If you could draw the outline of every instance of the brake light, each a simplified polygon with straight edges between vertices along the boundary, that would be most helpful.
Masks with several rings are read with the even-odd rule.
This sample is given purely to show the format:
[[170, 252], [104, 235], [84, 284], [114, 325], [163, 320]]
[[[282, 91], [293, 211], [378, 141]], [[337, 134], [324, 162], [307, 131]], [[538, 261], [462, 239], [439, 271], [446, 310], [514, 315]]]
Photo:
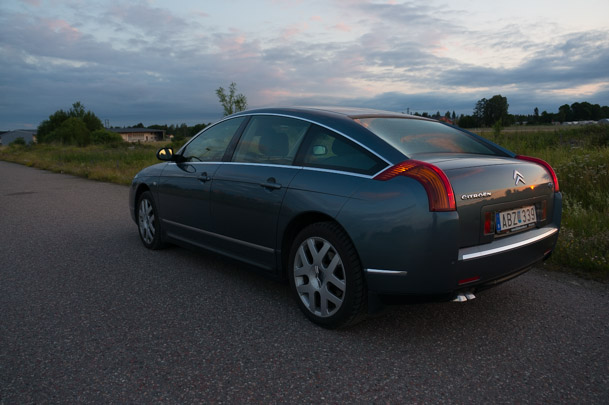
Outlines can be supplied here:
[[408, 160], [391, 167], [374, 177], [375, 180], [386, 181], [400, 175], [412, 178], [420, 182], [425, 189], [428, 196], [430, 211], [456, 211], [456, 206], [453, 189], [447, 176], [442, 170], [435, 166], [425, 162], [414, 160]]
[[516, 158], [522, 160], [529, 161], [538, 164], [542, 166], [548, 171], [551, 176], [552, 180], [554, 184], [554, 190], [555, 192], [559, 192], [559, 185], [557, 177], [555, 172], [551, 166], [546, 162], [543, 160], [538, 158], [521, 155], [517, 155]]

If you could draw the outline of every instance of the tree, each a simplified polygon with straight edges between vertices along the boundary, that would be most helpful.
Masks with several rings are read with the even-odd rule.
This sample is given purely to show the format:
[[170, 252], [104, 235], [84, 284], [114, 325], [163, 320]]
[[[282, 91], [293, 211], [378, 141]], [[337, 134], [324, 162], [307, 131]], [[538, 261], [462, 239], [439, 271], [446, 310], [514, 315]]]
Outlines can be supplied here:
[[565, 104], [559, 107], [558, 116], [558, 121], [563, 122], [568, 121], [572, 121], [573, 119], [573, 114], [571, 110], [571, 107], [567, 104]]
[[222, 106], [224, 110], [224, 116], [227, 116], [237, 112], [245, 110], [247, 107], [247, 101], [246, 96], [240, 93], [236, 95], [236, 83], [232, 82], [229, 87], [229, 91], [227, 95], [223, 87], [219, 87], [216, 91], [216, 95], [217, 95]]
[[85, 124], [88, 130], [91, 132], [104, 128], [102, 123], [100, 119], [93, 113], [91, 111], [87, 111], [82, 117], [82, 120]]
[[[90, 111], [86, 111], [81, 102], [77, 100], [67, 112], [60, 109], [51, 115], [39, 125], [37, 132], [37, 140], [41, 143], [53, 142], [70, 143], [75, 143], [82, 146], [88, 144], [90, 133], [103, 128], [102, 122], [95, 114]], [[79, 132], [73, 136], [65, 132], [69, 129], [75, 130]], [[80, 133], [83, 126], [87, 134]], [[73, 119], [69, 124], [64, 125], [69, 119]], [[75, 124], [74, 120], [78, 121], [83, 125]]]
[[87, 146], [90, 142], [90, 133], [82, 119], [75, 117], [71, 117], [66, 120], [55, 130], [49, 135], [51, 142], [60, 142], [63, 144], [75, 144], [79, 146]]
[[509, 118], [508, 109], [509, 105], [507, 101], [507, 98], [500, 95], [496, 95], [489, 99], [483, 98], [477, 102], [474, 109], [473, 116], [478, 119], [480, 124], [488, 127], [492, 126], [499, 121], [501, 121], [501, 126], [509, 123]]
[[466, 115], [461, 115], [460, 120], [459, 118], [458, 125], [462, 128], [474, 128], [478, 126], [478, 122], [476, 118], [472, 116]]
[[477, 121], [475, 126], [482, 126], [484, 123], [484, 118], [486, 105], [488, 100], [485, 98], [478, 100], [474, 108], [473, 115], [472, 113], [473, 118]]
[[507, 101], [507, 98], [500, 95], [496, 95], [489, 99], [485, 108], [485, 125], [490, 126], [494, 125], [496, 122], [500, 121], [503, 123], [507, 123], [508, 119], [508, 109], [509, 105]]
[[50, 115], [48, 119], [41, 122], [37, 130], [37, 138], [38, 142], [42, 143], [51, 142], [50, 138], [50, 134], [58, 128], [63, 122], [69, 118], [69, 114], [61, 109]]
[[85, 114], [85, 110], [84, 106], [80, 101], [76, 101], [72, 106], [68, 112], [68, 115], [71, 117], [80, 118], [84, 118]]

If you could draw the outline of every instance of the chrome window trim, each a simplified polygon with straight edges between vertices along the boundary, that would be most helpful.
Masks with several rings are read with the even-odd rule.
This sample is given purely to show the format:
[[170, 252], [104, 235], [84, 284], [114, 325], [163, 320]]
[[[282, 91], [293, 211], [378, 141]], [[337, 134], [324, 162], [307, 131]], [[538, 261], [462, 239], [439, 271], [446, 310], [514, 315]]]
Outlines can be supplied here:
[[459, 261], [465, 261], [477, 259], [512, 250], [532, 244], [556, 234], [558, 232], [558, 228], [553, 226], [536, 229], [518, 235], [514, 235], [513, 238], [515, 238], [519, 241], [514, 242], [514, 239], [503, 239], [493, 242], [489, 245], [476, 246], [460, 249], [459, 248], [458, 257]]
[[[265, 113], [246, 113], [235, 116], [230, 116], [212, 124], [195, 134], [188, 142], [179, 149], [177, 153], [181, 151], [198, 136], [210, 128], [229, 119], [241, 117], [268, 116], [275, 116], [295, 119], [311, 123], [317, 125], [342, 136], [371, 153], [383, 161], [388, 165], [372, 175], [365, 175], [346, 171], [318, 168], [307, 166], [268, 165], [268, 166], [281, 167], [299, 167], [305, 169], [326, 172], [352, 175], [358, 177], [369, 178], [373, 178], [387, 169], [387, 167], [392, 166], [393, 163], [375, 151], [342, 132], [313, 120], [288, 114], [264, 112]], [[245, 164], [245, 162], [232, 162], [210, 161], [208, 162], [187, 162], [190, 164], [200, 163], [217, 164], [238, 163]], [[267, 164], [255, 163], [248, 163], [253, 164], [265, 165]]]
[[280, 168], [293, 169], [300, 169], [303, 167], [299, 166], [289, 165], [271, 164], [267, 163], [245, 162], [221, 162], [222, 165], [235, 165], [256, 166], [264, 166]]
[[[261, 163], [239, 162], [224, 162], [215, 161], [211, 162], [189, 162], [181, 163], [179, 164], [200, 165], [208, 165], [212, 164], [217, 165], [238, 165], [259, 166], [263, 166], [279, 168], [288, 168], [295, 169], [312, 171], [325, 172], [369, 179], [372, 179], [382, 172], [387, 169], [386, 167], [374, 174], [368, 175], [346, 171], [328, 169], [305, 166], [280, 165]], [[173, 162], [166, 162], [172, 165], [176, 165], [179, 163]]]
[[322, 168], [311, 167], [307, 166], [303, 166], [302, 168], [303, 170], [323, 172], [345, 175], [356, 177], [364, 178], [368, 179], [372, 179], [377, 175], [383, 171], [386, 170], [386, 167], [380, 171], [372, 175], [368, 175], [357, 173], [345, 171], [328, 169]]

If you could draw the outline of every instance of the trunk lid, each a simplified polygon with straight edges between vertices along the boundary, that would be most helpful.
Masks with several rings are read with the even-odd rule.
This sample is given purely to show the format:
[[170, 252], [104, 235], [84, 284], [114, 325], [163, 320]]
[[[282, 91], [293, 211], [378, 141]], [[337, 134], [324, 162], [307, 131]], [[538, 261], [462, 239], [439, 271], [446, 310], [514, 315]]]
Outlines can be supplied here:
[[[450, 155], [437, 155], [417, 156], [416, 158], [432, 164], [443, 170], [449, 179], [453, 188], [460, 224], [460, 248], [491, 242], [495, 239], [546, 225], [552, 217], [554, 186], [550, 173], [541, 165], [531, 162], [514, 158], [479, 155]], [[502, 225], [499, 230], [497, 224]]]

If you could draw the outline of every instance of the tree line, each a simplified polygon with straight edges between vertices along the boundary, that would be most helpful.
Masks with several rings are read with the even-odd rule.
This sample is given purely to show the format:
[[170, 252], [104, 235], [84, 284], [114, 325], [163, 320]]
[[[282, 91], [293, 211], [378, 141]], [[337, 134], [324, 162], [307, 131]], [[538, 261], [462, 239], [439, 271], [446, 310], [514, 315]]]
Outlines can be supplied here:
[[597, 121], [604, 118], [609, 118], [609, 106], [601, 106], [598, 104], [592, 104], [588, 102], [576, 102], [570, 105], [566, 104], [559, 107], [558, 112], [554, 113], [550, 113], [543, 111], [540, 115], [538, 107], [534, 109], [532, 114], [509, 114], [508, 110], [509, 106], [507, 98], [500, 95], [496, 95], [489, 99], [484, 98], [477, 101], [474, 107], [472, 115], [461, 115], [455, 123], [464, 128], [503, 126], [509, 126], [517, 123], [529, 125], [535, 125], [567, 122], [576, 121]]
[[[597, 121], [604, 118], [609, 118], [609, 106], [602, 106], [585, 102], [576, 102], [570, 105], [566, 104], [559, 107], [558, 112], [552, 113], [544, 111], [540, 114], [539, 109], [535, 108], [532, 114], [508, 114], [509, 104], [506, 96], [495, 95], [489, 99], [483, 98], [477, 101], [471, 115], [461, 114], [458, 118], [455, 111], [448, 111], [442, 116], [439, 111], [434, 115], [415, 113], [415, 115], [447, 120], [463, 128], [490, 127], [500, 128], [518, 123], [530, 125], [549, 124], [557, 122], [580, 121]], [[92, 112], [88, 110], [77, 100], [68, 111], [59, 110], [51, 115], [38, 126], [37, 139], [39, 143], [51, 143], [74, 144], [80, 146], [85, 146], [91, 144], [111, 144], [122, 143], [122, 137], [117, 133], [105, 128], [99, 118]], [[228, 93], [221, 87], [216, 90], [216, 94], [223, 108], [225, 116], [243, 110], [247, 107], [247, 98], [242, 94], [236, 94], [236, 84], [232, 82]], [[210, 124], [201, 123], [191, 126], [184, 123], [180, 125], [151, 125], [147, 128], [165, 131], [166, 135], [172, 135], [175, 141], [182, 141], [193, 136]], [[144, 128], [144, 124], [140, 122], [133, 128]]]

